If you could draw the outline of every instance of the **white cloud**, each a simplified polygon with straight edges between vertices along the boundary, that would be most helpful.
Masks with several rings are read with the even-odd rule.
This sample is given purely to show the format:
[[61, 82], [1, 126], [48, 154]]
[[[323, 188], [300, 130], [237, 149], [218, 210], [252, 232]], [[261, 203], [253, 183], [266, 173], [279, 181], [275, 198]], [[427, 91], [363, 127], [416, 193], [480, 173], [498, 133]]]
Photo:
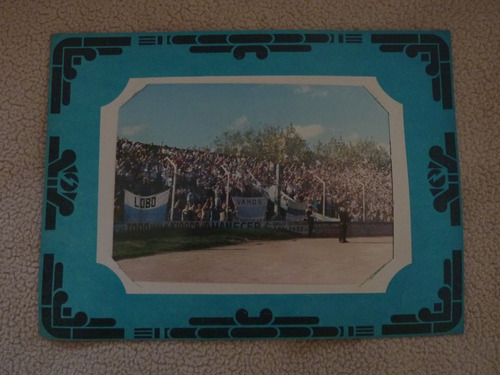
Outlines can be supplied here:
[[324, 133], [326, 128], [322, 125], [318, 124], [309, 124], [307, 125], [293, 125], [293, 127], [296, 133], [304, 139], [306, 140], [314, 138]]
[[305, 94], [315, 97], [325, 97], [328, 95], [328, 91], [320, 88], [316, 86], [313, 87], [305, 85], [300, 85], [302, 86], [298, 86], [294, 89], [294, 93], [306, 95]]
[[355, 133], [351, 133], [346, 139], [346, 141], [355, 142], [361, 139], [361, 138], [359, 134], [354, 132]]
[[294, 89], [294, 92], [299, 94], [303, 94], [307, 93], [311, 91], [311, 87], [309, 86], [301, 85], [303, 86], [299, 86]]
[[232, 130], [240, 130], [244, 128], [248, 123], [248, 119], [247, 116], [244, 115], [237, 118], [230, 124], [229, 128]]
[[148, 126], [144, 124], [140, 124], [142, 125], [127, 126], [121, 127], [120, 130], [121, 136], [128, 137], [135, 135], [147, 129]]

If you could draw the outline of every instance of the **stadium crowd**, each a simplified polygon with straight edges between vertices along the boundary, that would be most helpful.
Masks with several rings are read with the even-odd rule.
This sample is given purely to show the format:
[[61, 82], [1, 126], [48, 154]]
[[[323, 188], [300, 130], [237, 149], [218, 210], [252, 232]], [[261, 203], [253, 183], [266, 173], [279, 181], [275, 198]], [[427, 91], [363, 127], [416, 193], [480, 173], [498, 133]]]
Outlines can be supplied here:
[[[276, 164], [271, 161], [240, 155], [224, 155], [208, 151], [184, 149], [134, 142], [118, 137], [116, 154], [115, 199], [115, 220], [120, 221], [123, 213], [124, 189], [134, 194], [145, 196], [156, 194], [170, 188], [173, 183], [174, 170], [173, 163], [177, 168], [176, 190], [174, 206], [174, 220], [231, 220], [236, 213], [231, 197], [242, 197], [263, 196], [269, 188], [276, 185]], [[344, 205], [349, 212], [353, 221], [362, 220], [363, 183], [365, 188], [365, 221], [393, 222], [392, 176], [390, 171], [381, 171], [369, 164], [362, 164], [346, 166], [316, 161], [310, 164], [295, 162], [285, 162], [280, 164], [282, 172], [281, 191], [294, 200], [312, 205], [315, 211], [330, 217], [336, 216], [340, 205]], [[316, 176], [325, 182], [326, 188], [325, 213], [322, 212], [323, 202], [323, 184]], [[226, 193], [229, 193], [229, 207], [225, 207]], [[272, 215], [272, 202], [267, 219]], [[226, 191], [229, 174], [229, 192]]]

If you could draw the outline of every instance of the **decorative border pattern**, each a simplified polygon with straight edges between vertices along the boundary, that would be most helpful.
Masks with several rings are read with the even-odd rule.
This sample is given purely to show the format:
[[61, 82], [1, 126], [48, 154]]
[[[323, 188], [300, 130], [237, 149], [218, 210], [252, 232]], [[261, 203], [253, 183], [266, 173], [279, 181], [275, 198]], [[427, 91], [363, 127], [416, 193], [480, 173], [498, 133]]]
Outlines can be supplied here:
[[433, 312], [428, 308], [423, 308], [416, 314], [404, 314], [392, 315], [391, 320], [392, 324], [382, 325], [382, 335], [401, 335], [442, 333], [447, 332], [454, 328], [461, 321], [463, 306], [463, 250], [454, 250], [452, 254], [452, 259], [446, 259], [444, 262], [444, 286], [438, 290], [438, 296], [442, 302], [434, 304]]
[[[243, 60], [248, 53], [254, 53], [258, 59], [265, 59], [273, 52], [310, 52], [314, 44], [334, 43], [343, 44], [363, 44], [363, 35], [359, 33], [252, 33], [250, 34], [223, 34], [143, 35], [138, 37], [138, 45], [143, 46], [168, 45], [189, 45], [190, 53], [231, 53], [236, 60]], [[71, 100], [71, 81], [78, 75], [75, 66], [82, 64], [82, 58], [91, 62], [99, 55], [120, 55], [124, 50], [120, 47], [131, 46], [132, 37], [79, 37], [63, 39], [55, 48], [53, 54], [51, 105], [49, 110], [53, 114], [61, 113], [61, 105], [68, 106]], [[371, 40], [372, 44], [381, 44], [380, 52], [405, 52], [411, 59], [421, 54], [421, 60], [427, 62], [426, 73], [432, 77], [432, 87], [434, 101], [442, 101], [444, 109], [453, 109], [451, 74], [451, 59], [448, 45], [442, 38], [431, 34], [373, 34]]]
[[442, 101], [443, 109], [453, 109], [453, 99], [451, 73], [451, 60], [449, 48], [446, 42], [438, 36], [430, 34], [373, 34], [371, 40], [372, 44], [381, 44], [380, 49], [381, 52], [405, 52], [408, 57], [414, 58], [420, 55], [422, 61], [428, 63], [425, 70], [428, 75], [432, 77], [432, 87], [433, 97], [435, 101]]
[[50, 104], [50, 112], [53, 114], [59, 114], [61, 110], [61, 105], [66, 106], [70, 104], [71, 96], [71, 80], [77, 77], [77, 72], [74, 66], [81, 65], [83, 58], [88, 61], [93, 61], [99, 55], [120, 55], [123, 51], [122, 47], [131, 45], [131, 37], [85, 37], [83, 38], [75, 37], [73, 38], [67, 38], [60, 42], [54, 49], [52, 60], [52, 76]]
[[[177, 325], [165, 318], [165, 322], [122, 322], [118, 328], [116, 318], [91, 318], [88, 313], [74, 309], [68, 305], [70, 291], [63, 289], [64, 263], [55, 261], [54, 249], [42, 249], [40, 305], [40, 326], [47, 337], [70, 340], [124, 339], [126, 334], [136, 340], [157, 339], [276, 339], [351, 338], [429, 334], [439, 334], [462, 328], [464, 303], [463, 288], [463, 250], [453, 250], [451, 256], [443, 262], [443, 285], [438, 285], [437, 303], [421, 308], [416, 313], [388, 314], [384, 321], [370, 322], [375, 325], [323, 325], [318, 316], [291, 316], [290, 308], [285, 309], [287, 316], [276, 316], [270, 308], [264, 308], [254, 317], [245, 307], [235, 311], [242, 304], [233, 305], [222, 312], [225, 316], [184, 317], [188, 320]], [[228, 32], [224, 34], [208, 33], [164, 33], [110, 37], [92, 37], [78, 36], [66, 38], [53, 47], [51, 73], [50, 114], [60, 114], [63, 108], [71, 103], [71, 86], [84, 59], [89, 63], [99, 56], [117, 56], [134, 43], [134, 48], [151, 47], [160, 49], [175, 46], [179, 53], [204, 54], [226, 54], [220, 56], [242, 60], [246, 57], [264, 60], [275, 53], [306, 53], [326, 44], [362, 44], [371, 36], [371, 52], [385, 58], [389, 55], [377, 53], [403, 53], [410, 58], [420, 57], [425, 66], [425, 72], [431, 79], [433, 101], [439, 102], [444, 110], [453, 109], [453, 96], [450, 48], [442, 38], [431, 33], [401, 33], [299, 32], [276, 32], [249, 33]], [[60, 148], [60, 136], [50, 136], [48, 145], [47, 182], [45, 189], [45, 230], [56, 230], [58, 215], [69, 216], [73, 214], [80, 180], [75, 150]], [[461, 225], [461, 216], [456, 133], [444, 133], [444, 145], [435, 145], [429, 149], [428, 172], [427, 178], [434, 209], [441, 213], [449, 211], [452, 227]], [[98, 299], [78, 302], [89, 302], [84, 309], [89, 310], [93, 302], [98, 306], [103, 302]], [[437, 104], [433, 112], [442, 111]]]
[[433, 207], [439, 212], [444, 212], [450, 210], [451, 226], [459, 226], [461, 222], [460, 196], [459, 187], [458, 162], [456, 144], [455, 133], [449, 132], [445, 134], [445, 151], [439, 146], [434, 146], [430, 149], [429, 154], [431, 160], [428, 165], [428, 181], [431, 187], [430, 190], [434, 198]]
[[75, 164], [76, 160], [76, 153], [72, 150], [64, 150], [60, 155], [59, 150], [60, 137], [50, 137], [49, 141], [48, 174], [46, 192], [46, 202], [45, 225], [45, 230], [54, 230], [56, 227], [57, 210], [62, 216], [68, 216], [72, 214], [74, 210], [74, 206], [73, 202], [77, 195], [76, 189], [79, 183], [78, 170]]
[[[363, 43], [363, 35], [359, 33], [253, 33], [249, 34], [228, 34], [198, 35], [194, 34], [172, 35], [143, 35], [138, 37], [138, 45], [142, 46], [167, 45], [191, 45], [189, 52], [194, 53], [232, 53], [233, 57], [238, 60], [244, 59], [248, 53], [254, 53], [260, 59], [264, 59], [274, 52], [308, 52], [312, 50], [312, 44], [326, 43], [353, 44]], [[54, 50], [52, 58], [52, 76], [50, 102], [50, 114], [60, 114], [62, 106], [68, 106], [71, 101], [71, 81], [76, 78], [77, 74], [76, 66], [81, 65], [83, 60], [93, 61], [99, 56], [121, 55], [124, 47], [132, 45], [132, 37], [74, 37], [65, 39], [57, 44]]]
[[68, 300], [68, 295], [63, 289], [63, 264], [59, 262], [54, 264], [54, 254], [44, 254], [42, 268], [41, 314], [41, 322], [48, 333], [55, 338], [62, 339], [82, 339], [86, 340], [99, 339], [120, 339], [124, 338], [124, 329], [120, 328], [113, 328], [116, 324], [116, 320], [112, 318], [89, 318], [87, 314], [83, 312], [73, 313], [71, 307], [63, 307]]
[[189, 51], [192, 53], [231, 53], [235, 59], [240, 60], [244, 59], [248, 53], [254, 53], [258, 59], [266, 59], [271, 53], [288, 52], [311, 52], [313, 44], [330, 43], [349, 44], [353, 43], [356, 44], [363, 43], [363, 37], [361, 33], [264, 33], [239, 34], [208, 34], [198, 35], [194, 34], [174, 35], [152, 35], [139, 36], [139, 45], [143, 46], [160, 45], [164, 44], [169, 45], [190, 45]]
[[134, 328], [134, 338], [139, 339], [255, 339], [288, 338], [343, 338], [367, 337], [374, 336], [374, 326], [368, 326], [319, 326], [319, 317], [276, 317], [270, 309], [262, 309], [258, 317], [250, 317], [246, 309], [239, 309], [233, 317], [197, 317], [189, 319], [190, 327], [180, 328]]

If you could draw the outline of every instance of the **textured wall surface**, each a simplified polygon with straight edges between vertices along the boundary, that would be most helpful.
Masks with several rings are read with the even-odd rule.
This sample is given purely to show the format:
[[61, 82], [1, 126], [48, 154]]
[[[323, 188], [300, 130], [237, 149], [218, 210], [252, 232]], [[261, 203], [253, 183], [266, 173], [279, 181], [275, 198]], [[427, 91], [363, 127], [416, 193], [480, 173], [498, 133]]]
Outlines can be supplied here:
[[[500, 229], [500, 150], [499, 71], [498, 67], [500, 32], [497, 24], [500, 17], [499, 0], [479, 1], [454, 1], [422, 0], [403, 2], [397, 0], [285, 1], [254, 0], [246, 2], [233, 0], [166, 1], [96, 0], [1, 0], [0, 5], [0, 284], [0, 374], [43, 374], [166, 373], [193, 374], [309, 374], [500, 374], [500, 266], [499, 255]], [[462, 180], [463, 215], [465, 231], [466, 334], [458, 336], [334, 341], [153, 342], [66, 343], [43, 340], [37, 331], [38, 273], [46, 131], [50, 35], [56, 33], [209, 30], [235, 30], [279, 29], [354, 29], [377, 30], [446, 29], [452, 32], [455, 95]]]

